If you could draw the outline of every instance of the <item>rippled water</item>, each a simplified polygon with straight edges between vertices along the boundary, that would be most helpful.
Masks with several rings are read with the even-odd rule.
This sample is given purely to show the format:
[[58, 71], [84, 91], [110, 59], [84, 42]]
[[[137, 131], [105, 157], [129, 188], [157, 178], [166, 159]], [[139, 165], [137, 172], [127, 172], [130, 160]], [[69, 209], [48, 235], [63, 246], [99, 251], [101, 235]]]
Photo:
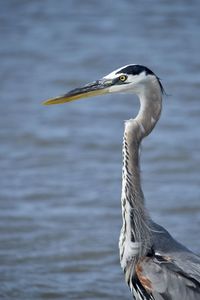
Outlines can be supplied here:
[[132, 299], [119, 266], [118, 249], [118, 237], [121, 224], [120, 199], [121, 179], [121, 148], [124, 120], [136, 115], [138, 108], [138, 100], [132, 96], [107, 96], [60, 106], [44, 107], [40, 104], [42, 100], [101, 77], [116, 68], [129, 63], [141, 63], [153, 69], [161, 78], [169, 96], [165, 97], [162, 117], [155, 131], [143, 144], [142, 169], [143, 185], [147, 204], [153, 218], [168, 229], [179, 240], [198, 253], [200, 248], [199, 162], [199, 127], [200, 107], [199, 103], [200, 75], [199, 48], [200, 1], [165, 1], [153, 0], [149, 3], [140, 1], [114, 1], [108, 0], [80, 1], [21, 1], [13, 0], [0, 2], [0, 57], [1, 61], [0, 86], [0, 167], [0, 299]]

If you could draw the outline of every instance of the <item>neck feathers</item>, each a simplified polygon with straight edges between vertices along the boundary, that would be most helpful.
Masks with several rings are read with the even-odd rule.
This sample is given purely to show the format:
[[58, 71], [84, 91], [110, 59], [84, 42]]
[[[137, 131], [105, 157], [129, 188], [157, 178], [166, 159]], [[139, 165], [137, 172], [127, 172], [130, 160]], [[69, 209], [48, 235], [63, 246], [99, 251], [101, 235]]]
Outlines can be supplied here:
[[122, 216], [123, 222], [121, 232], [119, 245], [120, 249], [120, 255], [121, 265], [123, 269], [125, 269], [129, 261], [134, 259], [135, 263], [138, 258], [146, 254], [150, 247], [150, 238], [149, 219], [146, 211], [144, 207], [144, 198], [140, 182], [139, 153], [139, 142], [137, 139], [135, 128], [140, 131], [140, 127], [135, 120], [130, 120], [126, 122], [125, 127], [123, 146], [123, 158], [122, 181], [122, 193], [121, 198], [122, 212]]
[[135, 131], [137, 131], [137, 138], [141, 140], [141, 139], [150, 134], [159, 119], [161, 113], [162, 105], [162, 91], [159, 84], [157, 79], [155, 77], [151, 77], [153, 78], [146, 84], [144, 89], [138, 94], [140, 102], [140, 109], [138, 114], [135, 120], [139, 125], [139, 129], [136, 128]]
[[[123, 146], [123, 158], [122, 181], [122, 194], [121, 198], [123, 223], [119, 242], [121, 265], [124, 270], [131, 259], [136, 263], [138, 259], [146, 254], [151, 247], [151, 231], [149, 227], [149, 218], [144, 206], [144, 198], [141, 186], [139, 159], [139, 149], [142, 138], [146, 136], [151, 132], [159, 118], [161, 110], [161, 93], [160, 88], [156, 90], [148, 90], [148, 93], [144, 91], [140, 96], [140, 102], [141, 104], [139, 112], [136, 118], [126, 121], [125, 126]], [[151, 98], [147, 98], [146, 94], [151, 95]]]

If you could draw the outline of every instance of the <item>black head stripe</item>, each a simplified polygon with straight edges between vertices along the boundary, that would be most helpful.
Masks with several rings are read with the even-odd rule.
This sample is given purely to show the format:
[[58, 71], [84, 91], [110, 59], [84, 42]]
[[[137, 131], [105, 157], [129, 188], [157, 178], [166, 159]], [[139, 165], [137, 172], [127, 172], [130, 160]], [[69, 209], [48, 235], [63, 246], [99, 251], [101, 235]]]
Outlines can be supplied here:
[[145, 72], [147, 76], [148, 74], [151, 75], [155, 75], [151, 70], [144, 66], [140, 65], [130, 65], [118, 71], [116, 74], [120, 73], [124, 73], [130, 75], [138, 75], [143, 72]]

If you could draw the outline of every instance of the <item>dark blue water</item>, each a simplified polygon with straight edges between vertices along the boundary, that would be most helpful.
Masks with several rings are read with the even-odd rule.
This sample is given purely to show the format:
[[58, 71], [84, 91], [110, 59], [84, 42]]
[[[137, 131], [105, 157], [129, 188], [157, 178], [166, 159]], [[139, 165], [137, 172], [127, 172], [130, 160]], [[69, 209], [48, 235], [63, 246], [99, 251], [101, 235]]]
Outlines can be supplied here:
[[153, 218], [168, 229], [175, 237], [196, 252], [200, 253], [200, 206], [199, 202], [200, 162], [199, 118], [200, 114], [200, 68], [199, 55], [200, 1], [194, 1], [113, 1], [109, 0], [27, 1], [0, 1], [0, 143], [0, 299], [63, 299], [131, 299], [119, 264], [118, 251], [118, 237], [121, 224], [120, 198], [121, 182], [121, 149], [124, 120], [136, 115], [138, 110], [138, 99], [132, 96], [111, 95], [59, 106], [43, 107], [41, 101], [101, 77], [114, 69], [129, 63], [140, 63], [152, 68], [161, 79], [169, 97], [165, 97], [162, 117], [154, 132], [143, 144], [142, 167], [143, 186], [147, 204]]

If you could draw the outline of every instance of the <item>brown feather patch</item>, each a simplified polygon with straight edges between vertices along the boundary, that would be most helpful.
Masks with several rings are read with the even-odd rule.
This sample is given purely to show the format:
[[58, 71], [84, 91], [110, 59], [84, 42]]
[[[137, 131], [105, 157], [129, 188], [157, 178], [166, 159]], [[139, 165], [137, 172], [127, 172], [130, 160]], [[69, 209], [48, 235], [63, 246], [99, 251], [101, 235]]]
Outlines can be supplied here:
[[139, 280], [142, 285], [148, 292], [152, 292], [152, 286], [151, 282], [147, 277], [142, 274], [143, 272], [142, 266], [141, 266], [139, 262], [138, 262], [136, 266], [135, 271]]

